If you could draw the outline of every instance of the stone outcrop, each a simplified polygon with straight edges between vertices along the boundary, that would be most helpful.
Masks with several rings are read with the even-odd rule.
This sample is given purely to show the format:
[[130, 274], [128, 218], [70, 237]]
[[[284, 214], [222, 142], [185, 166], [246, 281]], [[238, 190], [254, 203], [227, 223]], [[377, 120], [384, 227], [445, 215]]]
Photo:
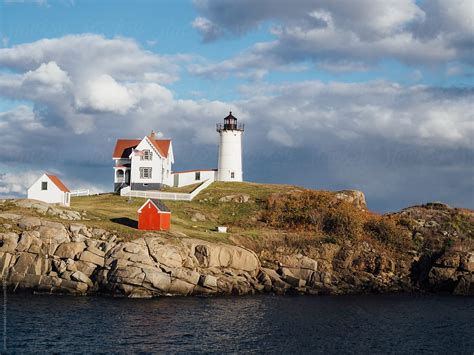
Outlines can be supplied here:
[[56, 216], [64, 220], [77, 220], [86, 219], [79, 212], [46, 203], [41, 201], [29, 199], [21, 199], [17, 200], [12, 200], [12, 203], [19, 207], [28, 208], [34, 209], [37, 212], [44, 215]]
[[73, 223], [68, 229], [63, 224], [38, 218], [10, 216], [3, 215], [2, 218], [11, 217], [11, 221], [22, 230], [18, 232], [0, 233], [0, 272], [11, 290], [28, 289], [42, 292], [84, 294], [101, 293], [134, 297], [148, 297], [164, 295], [197, 295], [244, 294], [256, 292], [257, 276], [260, 271], [260, 263], [255, 253], [243, 247], [209, 243], [201, 240], [185, 239], [168, 239], [153, 234], [128, 242], [116, 242], [108, 232]]
[[343, 191], [338, 191], [334, 194], [337, 199], [346, 201], [350, 203], [359, 209], [366, 210], [367, 206], [364, 193], [362, 191], [354, 190], [341, 190]]
[[474, 252], [468, 249], [460, 250], [449, 250], [433, 255], [412, 255], [408, 253], [402, 257], [383, 252], [368, 243], [346, 241], [342, 245], [322, 242], [304, 250], [296, 251], [283, 247], [274, 250], [266, 249], [257, 254], [246, 247], [186, 238], [167, 237], [151, 233], [127, 242], [118, 242], [117, 237], [108, 231], [74, 222], [68, 226], [42, 218], [3, 213], [0, 217], [9, 222], [10, 230], [0, 234], [0, 272], [10, 290], [26, 289], [48, 293], [103, 294], [132, 297], [152, 297], [166, 295], [237, 295], [261, 293], [339, 294], [373, 292], [394, 292], [423, 290], [469, 295], [474, 294]]

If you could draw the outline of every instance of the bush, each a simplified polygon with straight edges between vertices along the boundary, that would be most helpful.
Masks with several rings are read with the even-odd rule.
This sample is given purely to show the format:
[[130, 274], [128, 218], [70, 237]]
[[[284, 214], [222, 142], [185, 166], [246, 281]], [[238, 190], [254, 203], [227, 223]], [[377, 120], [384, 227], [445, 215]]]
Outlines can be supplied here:
[[413, 243], [411, 239], [405, 230], [401, 226], [398, 220], [391, 217], [385, 216], [383, 217], [373, 217], [366, 221], [364, 225], [364, 230], [367, 234], [373, 238], [378, 240], [386, 244], [392, 245], [399, 249], [409, 249], [413, 247]]
[[281, 195], [274, 195], [269, 198], [264, 212], [262, 218], [268, 225], [283, 229], [297, 230], [316, 232], [317, 235], [327, 235], [334, 238], [358, 238], [362, 232], [363, 221], [364, 221], [363, 213], [348, 202], [337, 200], [330, 192], [308, 191]]

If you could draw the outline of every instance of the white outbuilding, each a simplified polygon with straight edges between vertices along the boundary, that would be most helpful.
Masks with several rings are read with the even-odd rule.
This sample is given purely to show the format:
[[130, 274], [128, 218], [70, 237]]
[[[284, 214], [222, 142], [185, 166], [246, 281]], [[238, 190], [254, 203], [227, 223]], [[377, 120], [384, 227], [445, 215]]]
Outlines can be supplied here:
[[33, 199], [38, 200], [49, 203], [59, 204], [65, 206], [70, 206], [70, 191], [64, 184], [57, 176], [45, 173], [37, 180], [33, 184], [28, 190], [28, 199]]

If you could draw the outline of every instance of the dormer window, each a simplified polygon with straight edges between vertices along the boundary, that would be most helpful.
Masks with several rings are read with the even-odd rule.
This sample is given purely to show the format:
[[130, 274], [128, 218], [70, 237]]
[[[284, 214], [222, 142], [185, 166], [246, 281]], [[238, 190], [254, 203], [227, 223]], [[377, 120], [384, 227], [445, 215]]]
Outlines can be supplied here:
[[152, 155], [153, 153], [149, 150], [143, 150], [143, 154], [141, 156], [141, 160], [152, 160]]

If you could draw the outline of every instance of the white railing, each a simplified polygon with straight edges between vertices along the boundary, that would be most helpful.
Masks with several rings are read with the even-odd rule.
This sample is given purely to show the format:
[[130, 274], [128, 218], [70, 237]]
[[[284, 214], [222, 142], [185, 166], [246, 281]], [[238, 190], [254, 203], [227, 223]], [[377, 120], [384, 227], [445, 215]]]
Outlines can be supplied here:
[[214, 179], [209, 179], [200, 185], [190, 193], [191, 197], [190, 201], [191, 200], [195, 198], [200, 192], [209, 186], [214, 182]]
[[70, 192], [70, 196], [72, 197], [85, 196], [89, 196], [90, 194], [90, 190], [88, 189], [85, 189], [81, 190], [75, 190]]
[[120, 195], [130, 197], [153, 198], [165, 200], [171, 200], [190, 201], [194, 199], [199, 193], [213, 183], [215, 179], [208, 179], [190, 193], [175, 193], [171, 192], [151, 191], [143, 191], [131, 190], [130, 186], [125, 187], [120, 190]]

